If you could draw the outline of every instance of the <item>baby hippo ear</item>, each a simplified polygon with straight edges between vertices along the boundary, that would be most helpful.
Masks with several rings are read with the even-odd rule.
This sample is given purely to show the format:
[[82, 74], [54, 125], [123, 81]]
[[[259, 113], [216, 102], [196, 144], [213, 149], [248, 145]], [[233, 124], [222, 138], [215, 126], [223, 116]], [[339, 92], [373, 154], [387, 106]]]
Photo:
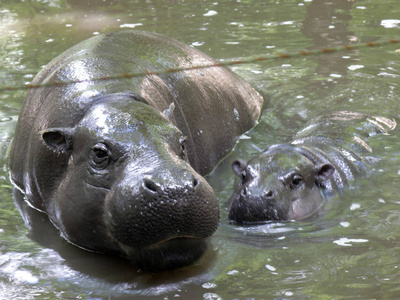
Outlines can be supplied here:
[[238, 160], [234, 160], [232, 164], [232, 169], [236, 176], [240, 176], [244, 174], [247, 166], [247, 163], [244, 161], [240, 159], [236, 159]]
[[53, 151], [60, 154], [68, 151], [72, 149], [72, 142], [74, 133], [74, 129], [70, 128], [50, 128], [40, 132], [42, 138], [47, 147]]
[[314, 166], [315, 174], [315, 179], [318, 185], [323, 186], [325, 181], [329, 180], [329, 179], [333, 174], [335, 170], [335, 169], [331, 164], [327, 163], [325, 164], [321, 164]]

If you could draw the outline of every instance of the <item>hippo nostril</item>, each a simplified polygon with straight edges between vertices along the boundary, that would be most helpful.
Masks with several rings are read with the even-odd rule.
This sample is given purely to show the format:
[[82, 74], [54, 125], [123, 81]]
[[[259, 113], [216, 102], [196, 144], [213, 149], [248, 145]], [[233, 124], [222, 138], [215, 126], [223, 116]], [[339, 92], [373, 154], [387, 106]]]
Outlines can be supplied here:
[[199, 184], [199, 180], [195, 177], [193, 179], [193, 188], [196, 188]]
[[158, 192], [160, 189], [160, 187], [153, 181], [149, 179], [144, 179], [144, 187], [149, 190], [153, 192]]
[[268, 199], [272, 199], [274, 196], [274, 191], [272, 190], [268, 190], [266, 194], [265, 195], [266, 198]]

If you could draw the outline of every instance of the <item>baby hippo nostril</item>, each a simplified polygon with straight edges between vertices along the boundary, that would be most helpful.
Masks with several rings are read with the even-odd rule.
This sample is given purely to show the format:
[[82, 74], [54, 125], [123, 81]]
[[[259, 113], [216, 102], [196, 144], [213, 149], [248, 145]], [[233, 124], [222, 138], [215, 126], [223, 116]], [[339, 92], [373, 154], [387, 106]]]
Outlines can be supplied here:
[[265, 195], [266, 198], [269, 199], [273, 199], [274, 195], [275, 194], [273, 190], [268, 190], [266, 194]]
[[161, 189], [159, 185], [153, 181], [149, 179], [144, 179], [144, 183], [143, 185], [147, 190], [152, 192], [156, 192], [156, 193], [160, 191]]

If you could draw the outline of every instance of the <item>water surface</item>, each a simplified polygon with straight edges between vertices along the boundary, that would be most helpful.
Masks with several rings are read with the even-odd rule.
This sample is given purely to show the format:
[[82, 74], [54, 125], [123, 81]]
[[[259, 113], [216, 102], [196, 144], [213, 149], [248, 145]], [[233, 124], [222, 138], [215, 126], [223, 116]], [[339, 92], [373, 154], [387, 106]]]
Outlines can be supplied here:
[[[136, 299], [144, 298], [171, 299], [178, 297], [188, 299], [245, 299], [396, 298], [400, 296], [400, 231], [399, 164], [400, 154], [399, 129], [391, 135], [370, 139], [376, 155], [382, 159], [372, 169], [369, 177], [357, 182], [352, 189], [327, 203], [324, 213], [318, 219], [308, 222], [273, 223], [254, 227], [236, 227], [228, 223], [225, 206], [233, 185], [230, 163], [238, 157], [247, 159], [271, 144], [288, 141], [309, 119], [331, 110], [351, 110], [399, 119], [399, 107], [400, 46], [368, 48], [319, 56], [251, 63], [231, 68], [261, 92], [269, 95], [270, 100], [257, 127], [242, 138], [234, 151], [208, 178], [221, 202], [221, 225], [212, 240], [212, 249], [195, 266], [156, 276], [140, 273], [121, 260], [84, 252], [67, 244], [50, 228], [40, 236], [30, 235], [14, 204], [5, 166], [6, 151], [26, 92], [22, 90], [0, 93], [0, 151], [2, 168], [0, 174], [0, 295], [5, 299]], [[150, 1], [107, 0], [71, 1], [6, 1], [1, 2], [0, 17], [0, 86], [11, 86], [29, 83], [37, 72], [50, 60], [79, 41], [97, 34], [127, 28], [133, 28], [161, 33], [189, 44], [221, 61], [235, 60], [255, 56], [383, 40], [398, 37], [400, 30], [400, 4], [395, 0], [349, 1], [345, 0], [219, 1]]]

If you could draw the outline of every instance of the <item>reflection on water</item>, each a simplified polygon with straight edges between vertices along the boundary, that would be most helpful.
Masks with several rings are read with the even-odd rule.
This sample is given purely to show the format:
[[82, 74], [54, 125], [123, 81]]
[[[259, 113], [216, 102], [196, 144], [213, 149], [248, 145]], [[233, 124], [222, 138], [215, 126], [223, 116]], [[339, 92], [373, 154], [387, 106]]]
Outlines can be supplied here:
[[[360, 180], [353, 189], [327, 203], [323, 215], [310, 222], [270, 223], [254, 227], [237, 227], [228, 223], [225, 205], [233, 186], [233, 175], [229, 164], [239, 156], [246, 160], [269, 145], [288, 141], [310, 119], [330, 110], [348, 110], [399, 118], [399, 54], [393, 46], [302, 58], [237, 66], [233, 69], [271, 99], [257, 127], [241, 139], [235, 150], [208, 178], [216, 191], [221, 203], [221, 225], [213, 239], [213, 249], [196, 266], [171, 273], [155, 275], [139, 273], [121, 260], [85, 252], [66, 244], [50, 226], [48, 231], [35, 235], [29, 233], [14, 205], [5, 167], [0, 174], [0, 294], [7, 299], [80, 298], [84, 299], [149, 298], [237, 299], [246, 298], [350, 298], [356, 295], [361, 298], [396, 298], [400, 295], [399, 258], [400, 235], [396, 229], [400, 224], [400, 202], [398, 195], [400, 180], [398, 128], [391, 136], [374, 139], [370, 147], [383, 149], [375, 153], [383, 159], [373, 168], [370, 177]], [[0, 85], [5, 86], [29, 82], [42, 66], [70, 46], [92, 35], [130, 27], [161, 33], [189, 44], [221, 60], [239, 59], [248, 56], [325, 47], [390, 38], [397, 36], [400, 22], [395, 0], [347, 1], [314, 0], [310, 1], [131, 1], [57, 1], [5, 1], [0, 11]], [[0, 94], [0, 152], [3, 164], [25, 91]]]

